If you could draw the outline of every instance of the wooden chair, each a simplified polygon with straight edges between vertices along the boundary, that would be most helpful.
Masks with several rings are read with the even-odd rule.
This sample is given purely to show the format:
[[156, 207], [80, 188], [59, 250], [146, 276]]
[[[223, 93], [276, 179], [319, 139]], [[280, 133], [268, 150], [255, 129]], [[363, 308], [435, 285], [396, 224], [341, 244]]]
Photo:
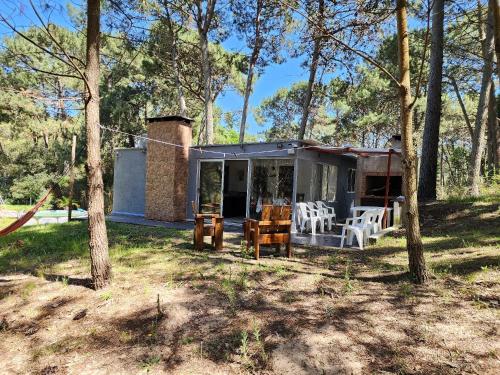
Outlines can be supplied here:
[[292, 223], [291, 218], [291, 206], [287, 205], [281, 206], [263, 205], [261, 220], [250, 219], [246, 219], [244, 223], [244, 236], [246, 241], [247, 251], [252, 244], [254, 246], [255, 258], [258, 260], [260, 256], [260, 245], [275, 245], [279, 254], [281, 244], [285, 244], [288, 257], [291, 258], [291, 227]]
[[[202, 251], [205, 245], [204, 240], [204, 236], [211, 236], [211, 245], [218, 251], [223, 250], [223, 236], [224, 222], [223, 217], [217, 214], [199, 214], [197, 211], [195, 201], [191, 202], [193, 214], [195, 219], [194, 238], [194, 244], [195, 250]], [[205, 223], [205, 219], [210, 219], [210, 223]]]

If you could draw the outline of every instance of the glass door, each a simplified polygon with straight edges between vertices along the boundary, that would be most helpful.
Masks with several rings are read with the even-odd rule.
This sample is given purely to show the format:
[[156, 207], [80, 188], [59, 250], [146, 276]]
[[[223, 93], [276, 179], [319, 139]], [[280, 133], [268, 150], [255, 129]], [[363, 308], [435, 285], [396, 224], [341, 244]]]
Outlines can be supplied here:
[[278, 205], [291, 204], [293, 192], [294, 159], [256, 159], [252, 161], [253, 170], [251, 176], [251, 194], [249, 212], [250, 210], [250, 217], [254, 218], [258, 217], [264, 204], [273, 204]]
[[200, 213], [212, 213], [221, 214], [222, 210], [222, 199], [223, 177], [223, 161], [200, 161], [199, 176], [198, 201]]

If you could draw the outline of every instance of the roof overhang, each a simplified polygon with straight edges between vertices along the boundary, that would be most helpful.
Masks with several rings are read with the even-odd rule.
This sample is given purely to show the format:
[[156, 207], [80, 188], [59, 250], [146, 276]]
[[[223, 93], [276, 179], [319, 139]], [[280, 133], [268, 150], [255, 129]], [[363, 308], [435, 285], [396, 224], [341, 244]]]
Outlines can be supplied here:
[[389, 148], [389, 149], [364, 148], [352, 147], [314, 146], [312, 147], [308, 147], [309, 150], [316, 151], [321, 153], [339, 155], [344, 155], [365, 157], [374, 156], [386, 156], [390, 154], [395, 154], [400, 155], [402, 150]]

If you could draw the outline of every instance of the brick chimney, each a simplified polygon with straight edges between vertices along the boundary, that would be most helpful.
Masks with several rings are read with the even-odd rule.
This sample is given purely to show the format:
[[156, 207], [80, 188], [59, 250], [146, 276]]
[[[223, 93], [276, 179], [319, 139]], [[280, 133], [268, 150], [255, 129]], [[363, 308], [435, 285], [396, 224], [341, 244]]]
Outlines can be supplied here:
[[189, 148], [192, 142], [192, 136], [191, 119], [181, 116], [165, 116], [148, 119], [148, 138], [183, 146], [177, 147], [148, 140], [147, 146], [145, 204], [145, 217], [149, 219], [167, 221], [181, 221], [186, 219], [187, 192], [189, 161]]

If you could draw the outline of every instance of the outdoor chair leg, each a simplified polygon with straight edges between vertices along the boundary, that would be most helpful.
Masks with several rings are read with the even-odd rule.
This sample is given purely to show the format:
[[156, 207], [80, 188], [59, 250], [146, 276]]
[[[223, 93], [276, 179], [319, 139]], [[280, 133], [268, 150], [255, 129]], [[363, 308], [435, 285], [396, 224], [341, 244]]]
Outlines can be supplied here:
[[224, 227], [222, 218], [216, 218], [215, 222], [214, 235], [214, 240], [215, 250], [220, 252], [223, 248], [223, 231]]
[[347, 242], [349, 246], [352, 246], [354, 234], [352, 230], [348, 230], [348, 233], [347, 238], [348, 236]]
[[195, 221], [194, 239], [195, 245], [195, 250], [199, 251], [203, 250], [203, 242], [204, 238], [203, 233], [203, 219], [201, 218], [196, 218]]
[[343, 248], [346, 235], [346, 229], [344, 226], [342, 229], [341, 237], [341, 241], [340, 248]]
[[364, 240], [364, 235], [363, 231], [357, 230], [353, 232], [354, 233], [356, 237], [358, 244], [358, 245], [362, 251], [363, 250]]
[[254, 245], [255, 255], [255, 259], [258, 260], [259, 260], [260, 253], [259, 234], [259, 227], [257, 224], [254, 229], [253, 243]]

